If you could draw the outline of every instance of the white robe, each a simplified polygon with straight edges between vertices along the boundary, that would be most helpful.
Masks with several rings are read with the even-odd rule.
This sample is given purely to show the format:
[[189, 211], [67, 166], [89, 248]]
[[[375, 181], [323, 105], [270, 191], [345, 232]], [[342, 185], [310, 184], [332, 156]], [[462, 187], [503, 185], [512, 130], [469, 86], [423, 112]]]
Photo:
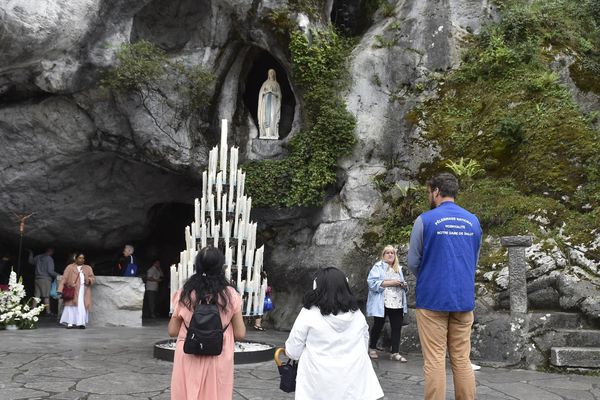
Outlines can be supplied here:
[[78, 266], [79, 276], [79, 284], [80, 286], [78, 296], [78, 306], [64, 306], [63, 312], [60, 321], [61, 324], [67, 324], [79, 326], [85, 326], [88, 322], [88, 312], [85, 307], [84, 295], [85, 291], [85, 285], [84, 287], [85, 278], [81, 266]]
[[384, 395], [368, 354], [368, 326], [365, 318], [361, 311], [322, 316], [317, 306], [310, 309], [303, 308], [297, 318], [285, 344], [286, 353], [290, 358], [299, 360], [295, 398], [301, 400], [316, 400], [320, 399], [331, 400], [375, 400], [383, 397]]

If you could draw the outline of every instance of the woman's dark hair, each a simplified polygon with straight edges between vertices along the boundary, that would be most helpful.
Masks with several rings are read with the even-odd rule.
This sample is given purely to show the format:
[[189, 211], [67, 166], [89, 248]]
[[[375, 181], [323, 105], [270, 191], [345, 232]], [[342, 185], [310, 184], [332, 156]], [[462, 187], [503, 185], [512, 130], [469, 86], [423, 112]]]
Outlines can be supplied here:
[[322, 315], [327, 315], [331, 314], [336, 315], [341, 312], [355, 311], [359, 309], [358, 303], [349, 286], [346, 277], [343, 272], [336, 268], [332, 267], [328, 267], [319, 270], [315, 276], [316, 288], [306, 293], [303, 300], [303, 307], [309, 309], [313, 306], [318, 306]]
[[[180, 303], [192, 311], [201, 300], [214, 299], [219, 307], [223, 310], [228, 305], [229, 297], [226, 288], [232, 285], [226, 280], [223, 267], [225, 260], [224, 256], [220, 250], [211, 246], [208, 246], [200, 250], [195, 260], [195, 265], [196, 273], [187, 280], [183, 287], [180, 299]], [[195, 293], [193, 297], [191, 293]]]

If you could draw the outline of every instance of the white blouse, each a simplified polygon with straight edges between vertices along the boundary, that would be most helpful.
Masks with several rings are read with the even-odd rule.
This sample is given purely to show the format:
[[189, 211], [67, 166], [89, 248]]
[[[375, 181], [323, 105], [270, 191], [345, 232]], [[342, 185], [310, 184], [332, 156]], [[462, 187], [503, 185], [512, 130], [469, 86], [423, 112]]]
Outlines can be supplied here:
[[368, 326], [365, 318], [360, 310], [332, 315], [323, 316], [317, 306], [310, 309], [302, 308], [293, 326], [285, 345], [286, 354], [291, 358], [299, 360], [297, 377], [295, 398], [303, 400], [373, 400], [382, 398], [384, 394], [382, 390], [368, 354]]

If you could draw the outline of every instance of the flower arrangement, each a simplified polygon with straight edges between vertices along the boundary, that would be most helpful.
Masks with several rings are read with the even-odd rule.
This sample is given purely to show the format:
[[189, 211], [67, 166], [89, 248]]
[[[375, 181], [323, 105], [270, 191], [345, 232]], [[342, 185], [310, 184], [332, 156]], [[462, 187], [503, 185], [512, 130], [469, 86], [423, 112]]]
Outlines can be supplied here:
[[38, 320], [38, 316], [46, 306], [42, 304], [36, 307], [32, 307], [29, 303], [33, 300], [40, 302], [39, 298], [31, 298], [27, 301], [23, 303], [22, 301], [26, 294], [24, 286], [21, 279], [17, 282], [16, 272], [12, 271], [10, 275], [8, 290], [4, 291], [0, 291], [0, 325], [4, 326], [11, 325], [16, 325], [21, 329], [32, 329], [36, 327]]

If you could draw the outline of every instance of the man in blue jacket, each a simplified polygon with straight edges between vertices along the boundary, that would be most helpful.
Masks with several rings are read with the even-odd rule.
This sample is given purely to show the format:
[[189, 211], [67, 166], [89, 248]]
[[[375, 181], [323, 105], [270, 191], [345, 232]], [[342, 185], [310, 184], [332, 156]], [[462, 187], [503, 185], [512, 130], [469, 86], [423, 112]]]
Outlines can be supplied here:
[[445, 358], [448, 350], [452, 368], [456, 400], [475, 400], [475, 380], [470, 361], [470, 338], [475, 300], [475, 272], [478, 260], [482, 234], [480, 225], [476, 216], [455, 204], [455, 200], [459, 187], [457, 178], [449, 173], [440, 173], [428, 182], [428, 197], [432, 209], [420, 215], [415, 221], [411, 234], [408, 258], [408, 267], [417, 276], [416, 289], [416, 309], [417, 323], [424, 361], [425, 400], [445, 400], [446, 385]]

